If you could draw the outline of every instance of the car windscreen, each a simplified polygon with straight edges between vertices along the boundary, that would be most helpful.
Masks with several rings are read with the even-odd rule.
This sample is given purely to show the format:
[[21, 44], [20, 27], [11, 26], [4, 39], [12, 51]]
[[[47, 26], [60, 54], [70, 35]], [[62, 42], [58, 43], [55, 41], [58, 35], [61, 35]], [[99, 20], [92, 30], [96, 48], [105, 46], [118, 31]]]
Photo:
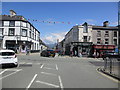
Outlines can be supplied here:
[[13, 52], [0, 52], [0, 55], [3, 56], [12, 56], [16, 54]]

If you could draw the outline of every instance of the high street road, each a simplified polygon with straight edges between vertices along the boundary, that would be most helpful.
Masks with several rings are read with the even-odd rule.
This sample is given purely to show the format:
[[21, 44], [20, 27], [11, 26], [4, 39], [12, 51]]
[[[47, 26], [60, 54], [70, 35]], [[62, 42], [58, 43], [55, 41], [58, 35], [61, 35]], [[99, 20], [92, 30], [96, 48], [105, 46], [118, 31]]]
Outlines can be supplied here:
[[28, 90], [31, 88], [60, 88], [57, 90], [63, 90], [66, 88], [118, 88], [118, 84], [117, 80], [111, 78], [97, 71], [97, 67], [98, 68], [103, 66], [103, 62], [101, 59], [87, 58], [70, 57], [64, 56], [65, 57], [58, 56], [54, 58], [42, 57], [39, 56], [39, 54], [33, 54], [31, 55], [18, 55], [19, 65], [19, 67], [15, 68], [13, 68], [1, 69], [0, 74], [1, 75], [0, 80], [2, 88], [23, 88], [26, 90], [25, 87]]

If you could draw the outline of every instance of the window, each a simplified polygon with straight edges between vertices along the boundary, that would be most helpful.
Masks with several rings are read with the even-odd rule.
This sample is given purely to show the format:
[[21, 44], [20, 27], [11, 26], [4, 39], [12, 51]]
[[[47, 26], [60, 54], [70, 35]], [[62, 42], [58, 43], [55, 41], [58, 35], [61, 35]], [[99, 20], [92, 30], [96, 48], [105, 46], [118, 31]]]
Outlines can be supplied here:
[[22, 29], [22, 36], [25, 36], [26, 38], [27, 34], [27, 30], [26, 29]]
[[114, 31], [114, 37], [117, 37], [117, 31]]
[[3, 21], [0, 20], [0, 27], [4, 26], [3, 25]]
[[29, 31], [29, 35], [31, 39], [31, 31]]
[[83, 42], [87, 42], [87, 36], [83, 36]]
[[97, 37], [101, 37], [101, 31], [97, 31]]
[[14, 27], [15, 25], [15, 21], [10, 21], [9, 24], [9, 26]]
[[3, 28], [0, 28], [0, 36], [3, 36]]
[[105, 39], [105, 44], [109, 44], [109, 40], [107, 39]]
[[101, 38], [97, 38], [97, 44], [100, 44], [101, 42]]
[[117, 45], [117, 39], [114, 39], [113, 44], [116, 45]]
[[87, 24], [84, 24], [83, 31], [83, 33], [87, 33], [88, 32], [88, 28]]
[[109, 37], [109, 32], [107, 31], [105, 31], [105, 37]]
[[13, 28], [9, 28], [9, 34], [7, 35], [12, 36], [15, 34], [15, 29]]

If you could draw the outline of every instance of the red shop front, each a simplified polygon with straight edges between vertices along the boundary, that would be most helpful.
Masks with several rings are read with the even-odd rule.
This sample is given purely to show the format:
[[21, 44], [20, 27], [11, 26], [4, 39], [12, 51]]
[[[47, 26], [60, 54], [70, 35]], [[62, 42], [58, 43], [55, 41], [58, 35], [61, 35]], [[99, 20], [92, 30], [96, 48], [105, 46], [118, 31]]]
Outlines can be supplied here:
[[93, 45], [92, 48], [92, 54], [94, 57], [98, 57], [96, 58], [102, 57], [103, 53], [103, 51], [114, 51], [115, 49], [115, 45]]

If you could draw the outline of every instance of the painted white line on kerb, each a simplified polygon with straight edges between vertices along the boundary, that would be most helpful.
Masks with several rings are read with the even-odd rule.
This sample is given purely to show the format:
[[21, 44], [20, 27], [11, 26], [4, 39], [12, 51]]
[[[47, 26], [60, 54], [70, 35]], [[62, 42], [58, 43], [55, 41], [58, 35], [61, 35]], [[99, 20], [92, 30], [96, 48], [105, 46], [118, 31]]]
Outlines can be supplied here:
[[4, 70], [1, 72], [0, 71], [0, 75], [4, 73], [4, 72], [8, 70], [6, 69]]
[[52, 86], [56, 88], [60, 88], [58, 87], [60, 86], [49, 83], [41, 81], [35, 81], [38, 83], [44, 84], [50, 86]]
[[58, 76], [56, 74], [44, 72], [40, 72], [43, 74], [55, 76]]
[[37, 74], [35, 74], [33, 78], [27, 87], [27, 89], [30, 88], [30, 87], [36, 78], [37, 76]]
[[56, 63], [56, 70], [58, 70], [58, 67]]
[[63, 90], [63, 86], [62, 81], [60, 76], [58, 76], [60, 84], [61, 90]]
[[43, 68], [44, 64], [42, 64], [40, 68]]
[[7, 77], [12, 75], [22, 70], [18, 70], [14, 72], [5, 76], [1, 78], [0, 79], [0, 80]]

